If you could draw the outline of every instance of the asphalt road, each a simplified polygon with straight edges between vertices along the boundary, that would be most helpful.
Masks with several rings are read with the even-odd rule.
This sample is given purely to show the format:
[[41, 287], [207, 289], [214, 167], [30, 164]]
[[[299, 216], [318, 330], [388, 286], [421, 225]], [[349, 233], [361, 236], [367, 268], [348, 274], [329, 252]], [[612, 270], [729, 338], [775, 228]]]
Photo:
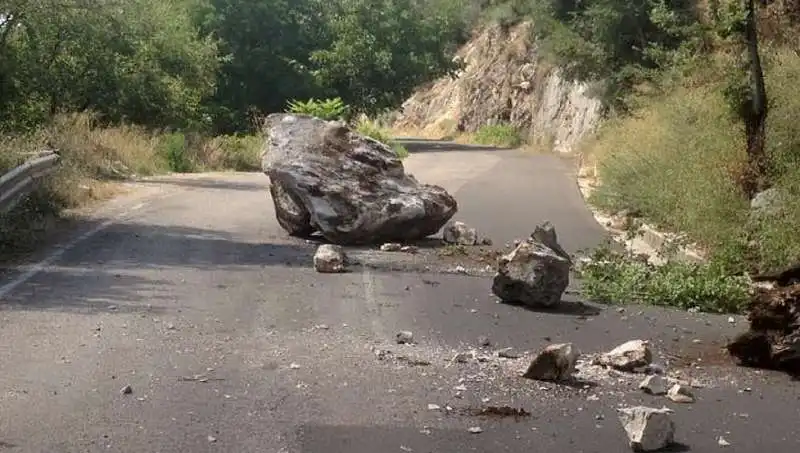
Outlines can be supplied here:
[[[621, 310], [580, 304], [573, 295], [559, 312], [542, 313], [495, 303], [488, 278], [427, 272], [421, 267], [389, 272], [365, 267], [343, 275], [316, 274], [310, 266], [313, 245], [287, 238], [275, 221], [264, 175], [229, 173], [162, 178], [133, 185], [135, 190], [86, 216], [62, 241], [31, 257], [29, 263], [6, 269], [0, 285], [0, 452], [280, 452], [325, 453], [604, 452], [629, 451], [615, 411], [619, 405], [640, 403], [674, 408], [679, 451], [719, 451], [718, 437], [728, 440], [727, 451], [797, 452], [800, 445], [800, 390], [783, 375], [733, 368], [719, 352], [719, 344], [745, 326], [722, 317], [631, 307]], [[421, 180], [441, 184], [459, 199], [459, 218], [479, 228], [499, 244], [528, 234], [539, 221], [554, 222], [563, 246], [570, 252], [597, 244], [604, 234], [583, 205], [569, 165], [558, 157], [473, 148], [443, 143], [415, 142], [406, 167]], [[510, 346], [525, 354], [551, 342], [573, 341], [585, 353], [601, 352], [632, 338], [651, 339], [660, 363], [696, 384], [697, 403], [684, 406], [637, 391], [640, 376], [612, 375], [589, 368], [581, 369], [584, 385], [559, 386], [520, 379], [527, 360], [494, 357], [495, 349]], [[475, 415], [474, 410], [505, 404], [526, 409], [532, 416], [515, 419]], [[454, 353], [474, 349], [487, 359], [452, 364]], [[396, 345], [393, 337], [398, 330], [414, 331], [416, 345]], [[492, 346], [479, 347], [479, 336], [489, 337]]]

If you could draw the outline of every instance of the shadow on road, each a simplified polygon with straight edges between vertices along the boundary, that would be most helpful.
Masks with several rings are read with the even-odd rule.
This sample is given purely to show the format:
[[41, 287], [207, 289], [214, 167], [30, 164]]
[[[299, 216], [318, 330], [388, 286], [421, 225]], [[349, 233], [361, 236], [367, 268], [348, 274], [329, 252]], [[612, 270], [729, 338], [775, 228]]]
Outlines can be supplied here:
[[490, 146], [461, 144], [447, 141], [431, 140], [398, 139], [397, 143], [402, 145], [411, 153], [439, 152], [448, 151], [505, 151], [508, 149]]
[[157, 178], [138, 181], [140, 184], [163, 185], [172, 185], [187, 188], [210, 189], [261, 192], [265, 192], [269, 190], [268, 185], [268, 181], [265, 175], [263, 183], [240, 182], [227, 180], [200, 178]]

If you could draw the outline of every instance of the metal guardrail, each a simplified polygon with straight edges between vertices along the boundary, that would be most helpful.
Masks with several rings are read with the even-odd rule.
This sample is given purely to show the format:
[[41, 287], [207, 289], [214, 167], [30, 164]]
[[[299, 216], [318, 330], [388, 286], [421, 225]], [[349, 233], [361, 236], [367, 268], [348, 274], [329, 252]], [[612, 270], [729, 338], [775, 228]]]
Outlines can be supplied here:
[[39, 182], [38, 180], [55, 170], [60, 160], [60, 157], [57, 151], [49, 150], [34, 153], [35, 157], [29, 160], [6, 173], [0, 177], [0, 214], [6, 213], [12, 209], [35, 189]]

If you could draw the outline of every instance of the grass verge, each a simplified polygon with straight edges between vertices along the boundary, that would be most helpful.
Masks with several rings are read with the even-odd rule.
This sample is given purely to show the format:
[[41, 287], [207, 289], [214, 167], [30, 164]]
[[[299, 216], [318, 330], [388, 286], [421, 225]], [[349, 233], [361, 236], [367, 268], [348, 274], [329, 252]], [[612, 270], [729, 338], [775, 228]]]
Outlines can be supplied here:
[[162, 173], [219, 170], [256, 171], [260, 169], [261, 140], [253, 136], [226, 136], [211, 138], [173, 133], [157, 133], [136, 126], [124, 125], [104, 128], [89, 114], [58, 115], [48, 126], [28, 135], [7, 138], [0, 142], [0, 174], [24, 161], [27, 153], [53, 147], [60, 151], [62, 158], [58, 170], [46, 179], [43, 186], [10, 212], [0, 217], [0, 259], [29, 251], [52, 227], [64, 209], [79, 207], [95, 201], [108, 198], [117, 192], [115, 182], [138, 176], [148, 176]]
[[516, 127], [508, 124], [493, 124], [481, 126], [475, 133], [471, 135], [471, 141], [477, 144], [494, 146], [508, 148], [515, 148], [521, 146], [524, 142], [522, 135]]
[[733, 275], [765, 271], [790, 264], [800, 258], [800, 237], [796, 233], [796, 225], [800, 224], [800, 124], [796, 120], [800, 112], [800, 97], [796, 96], [795, 79], [800, 72], [800, 56], [792, 52], [765, 50], [765, 73], [770, 104], [767, 126], [767, 143], [773, 181], [780, 200], [772, 210], [754, 211], [738, 184], [746, 162], [743, 128], [731, 114], [724, 97], [725, 81], [708, 74], [726, 74], [725, 61], [714, 61], [708, 70], [694, 75], [664, 95], [651, 99], [632, 116], [609, 121], [583, 151], [595, 163], [600, 184], [589, 198], [591, 203], [608, 212], [627, 211], [664, 230], [684, 233], [707, 252], [708, 262], [699, 266], [673, 262], [657, 269], [622, 256], [606, 257], [586, 272], [588, 293], [601, 300], [641, 300], [648, 303], [686, 308], [692, 305], [710, 311], [731, 311], [742, 305], [742, 281]]

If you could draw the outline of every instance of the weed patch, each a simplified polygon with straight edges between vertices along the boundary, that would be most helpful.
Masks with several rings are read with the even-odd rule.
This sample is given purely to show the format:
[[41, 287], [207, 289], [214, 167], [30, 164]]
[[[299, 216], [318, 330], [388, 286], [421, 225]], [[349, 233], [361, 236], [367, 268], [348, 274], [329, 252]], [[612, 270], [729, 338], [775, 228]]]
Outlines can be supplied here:
[[626, 304], [637, 303], [658, 306], [664, 306], [718, 313], [739, 313], [745, 308], [750, 299], [748, 279], [740, 276], [732, 276], [724, 267], [714, 264], [702, 264], [671, 261], [661, 265], [652, 265], [645, 260], [627, 253], [614, 251], [611, 247], [604, 246], [595, 250], [589, 260], [578, 268], [584, 294], [592, 301], [608, 304]]
[[472, 136], [472, 141], [477, 144], [486, 145], [509, 148], [514, 148], [522, 145], [524, 141], [521, 134], [514, 126], [507, 124], [482, 125]]

